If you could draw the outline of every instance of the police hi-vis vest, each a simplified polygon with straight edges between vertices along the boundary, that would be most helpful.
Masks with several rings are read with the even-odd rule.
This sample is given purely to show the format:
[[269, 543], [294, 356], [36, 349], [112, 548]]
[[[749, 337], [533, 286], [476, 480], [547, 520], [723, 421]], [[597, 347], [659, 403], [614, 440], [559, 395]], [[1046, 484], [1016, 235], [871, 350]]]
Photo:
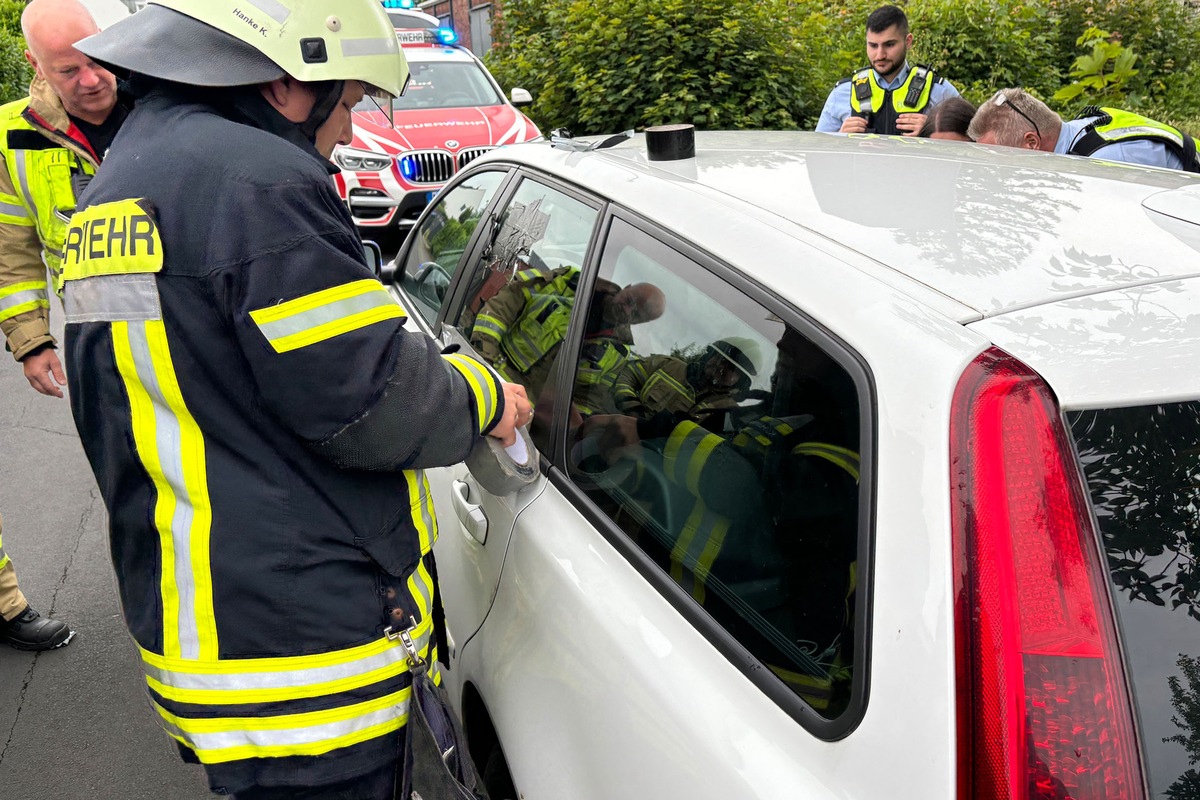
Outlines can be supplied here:
[[1190, 172], [1200, 172], [1196, 143], [1193, 137], [1173, 127], [1134, 113], [1118, 109], [1089, 106], [1078, 115], [1077, 119], [1097, 117], [1096, 121], [1085, 127], [1068, 152], [1075, 155], [1088, 156], [1105, 146], [1121, 142], [1140, 140], [1154, 141], [1165, 145], [1180, 158], [1184, 170]]
[[[0, 107], [0, 134], [5, 140], [5, 163], [17, 195], [0, 194], [0, 223], [34, 227], [43, 246], [43, 259], [54, 282], [54, 289], [61, 292], [63, 248], [69, 220], [75, 209], [77, 196], [97, 169], [100, 160], [74, 125], [66, 132], [59, 131], [30, 108], [28, 97]], [[9, 308], [0, 312], [9, 317], [39, 307], [48, 307], [45, 284], [24, 288], [32, 293], [23, 308]]]
[[893, 90], [885, 89], [877, 82], [874, 70], [868, 67], [857, 72], [850, 78], [851, 86], [850, 100], [852, 111], [857, 115], [866, 115], [869, 127], [876, 133], [894, 135], [899, 133], [896, 124], [899, 115], [905, 113], [919, 113], [928, 106], [933, 85], [945, 79], [936, 76], [929, 67], [917, 65], [910, 69], [908, 77], [901, 86]]

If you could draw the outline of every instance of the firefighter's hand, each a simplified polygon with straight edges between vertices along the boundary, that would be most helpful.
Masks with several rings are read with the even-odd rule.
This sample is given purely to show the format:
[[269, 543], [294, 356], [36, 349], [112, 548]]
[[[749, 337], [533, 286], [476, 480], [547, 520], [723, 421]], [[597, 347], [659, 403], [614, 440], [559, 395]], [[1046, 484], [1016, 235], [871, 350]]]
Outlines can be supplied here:
[[525, 388], [519, 384], [509, 383], [503, 383], [503, 389], [505, 401], [503, 414], [498, 424], [490, 431], [489, 435], [500, 439], [504, 446], [508, 447], [514, 444], [517, 436], [516, 429], [529, 423], [533, 417], [533, 407], [527, 397]]
[[584, 420], [578, 434], [580, 438], [596, 438], [598, 451], [607, 463], [611, 465], [622, 459], [638, 460], [641, 454], [641, 440], [638, 434], [636, 418], [617, 414], [610, 415], [601, 414], [590, 416]]
[[914, 113], [905, 113], [898, 116], [896, 124], [897, 129], [905, 136], [916, 136], [924, 125], [927, 118], [926, 114]]
[[22, 359], [21, 363], [23, 368], [25, 377], [36, 391], [48, 396], [63, 397], [63, 392], [60, 387], [66, 385], [66, 377], [61, 363], [53, 347], [47, 347]]
[[867, 130], [867, 120], [862, 117], [851, 115], [844, 120], [840, 128], [840, 132], [845, 133], [865, 133]]

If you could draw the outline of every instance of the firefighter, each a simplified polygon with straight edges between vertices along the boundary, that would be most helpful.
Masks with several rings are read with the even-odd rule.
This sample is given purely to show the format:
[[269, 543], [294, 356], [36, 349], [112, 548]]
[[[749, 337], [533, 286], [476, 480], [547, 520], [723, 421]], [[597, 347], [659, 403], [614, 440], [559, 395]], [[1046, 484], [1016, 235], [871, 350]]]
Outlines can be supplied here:
[[127, 72], [135, 106], [71, 221], [64, 247], [65, 354], [73, 415], [108, 511], [112, 552], [123, 613], [139, 652], [154, 711], [187, 760], [204, 764], [212, 791], [241, 798], [392, 798], [412, 683], [401, 635], [413, 639], [436, 681], [440, 614], [432, 546], [438, 533], [424, 468], [458, 463], [485, 434], [510, 444], [532, 411], [521, 387], [500, 383], [484, 365], [403, 329], [406, 314], [369, 270], [351, 218], [330, 181], [332, 148], [351, 139], [351, 109], [369, 92], [389, 111], [408, 73], [387, 15], [375, 0], [236, 2], [229, 0], [154, 0], [144, 9], [77, 46], [101, 64]]
[[913, 40], [905, 13], [895, 5], [884, 5], [870, 14], [866, 22], [866, 47], [870, 65], [838, 83], [828, 96], [815, 130], [821, 132], [865, 133], [917, 135], [926, 121], [926, 112], [947, 98], [959, 96], [958, 89], [925, 65], [910, 66], [906, 58]]
[[615, 405], [621, 414], [647, 419], [663, 415], [696, 419], [715, 416], [736, 406], [738, 398], [750, 388], [752, 379], [756, 376], [761, 354], [758, 343], [746, 337], [725, 337], [707, 346], [697, 355], [687, 359], [672, 355], [655, 355], [629, 362], [617, 378], [615, 386]]
[[124, 118], [126, 110], [117, 103], [116, 78], [74, 47], [76, 42], [99, 31], [92, 17], [79, 0], [33, 0], [22, 13], [22, 28], [29, 48], [24, 53], [35, 72], [28, 97], [0, 107], [0, 148], [6, 169], [0, 170], [0, 324], [14, 358], [22, 364], [26, 378], [39, 393], [60, 397], [66, 381], [49, 327], [47, 268], [56, 284], [59, 280], [66, 221], [76, 206], [78, 193], [95, 171]]
[[[531, 267], [517, 271], [514, 279], [484, 304], [472, 327], [472, 345], [509, 380], [520, 382], [535, 399], [545, 384], [566, 332], [576, 297], [580, 271], [572, 266], [552, 270]], [[575, 402], [580, 414], [594, 413], [599, 398], [610, 397], [618, 375], [630, 358], [633, 341], [630, 326], [658, 319], [665, 310], [665, 297], [660, 288], [644, 282], [622, 287], [601, 277], [596, 281], [576, 379]]]
[[967, 132], [976, 142], [1065, 154], [1094, 157], [1100, 159], [1196, 172], [1200, 172], [1195, 139], [1176, 128], [1120, 109], [1088, 107], [1074, 120], [1065, 121], [1042, 101], [1017, 88], [1001, 89], [979, 108]]

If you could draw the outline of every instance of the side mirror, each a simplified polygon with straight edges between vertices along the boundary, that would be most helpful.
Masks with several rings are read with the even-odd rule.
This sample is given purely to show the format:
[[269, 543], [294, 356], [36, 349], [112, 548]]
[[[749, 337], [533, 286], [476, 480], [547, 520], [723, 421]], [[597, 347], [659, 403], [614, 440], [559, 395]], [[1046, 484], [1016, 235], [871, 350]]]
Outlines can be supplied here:
[[511, 101], [514, 106], [519, 107], [527, 106], [533, 104], [533, 99], [531, 93], [527, 90], [523, 88], [513, 88], [511, 91]]
[[383, 258], [382, 251], [379, 245], [373, 241], [367, 240], [363, 242], [363, 254], [365, 262], [377, 278], [381, 277], [383, 265]]

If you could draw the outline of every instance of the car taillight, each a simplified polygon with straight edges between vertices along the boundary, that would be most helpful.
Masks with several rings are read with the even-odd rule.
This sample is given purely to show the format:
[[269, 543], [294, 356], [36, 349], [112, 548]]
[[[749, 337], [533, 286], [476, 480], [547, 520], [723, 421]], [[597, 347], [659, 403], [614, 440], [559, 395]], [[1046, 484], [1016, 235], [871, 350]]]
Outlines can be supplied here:
[[1018, 360], [995, 348], [983, 352], [965, 371], [956, 389], [951, 420], [952, 531], [954, 552], [959, 800], [1138, 800], [1145, 797], [1134, 724], [1107, 591], [1107, 579], [1080, 476], [1056, 400], [1044, 381]]

